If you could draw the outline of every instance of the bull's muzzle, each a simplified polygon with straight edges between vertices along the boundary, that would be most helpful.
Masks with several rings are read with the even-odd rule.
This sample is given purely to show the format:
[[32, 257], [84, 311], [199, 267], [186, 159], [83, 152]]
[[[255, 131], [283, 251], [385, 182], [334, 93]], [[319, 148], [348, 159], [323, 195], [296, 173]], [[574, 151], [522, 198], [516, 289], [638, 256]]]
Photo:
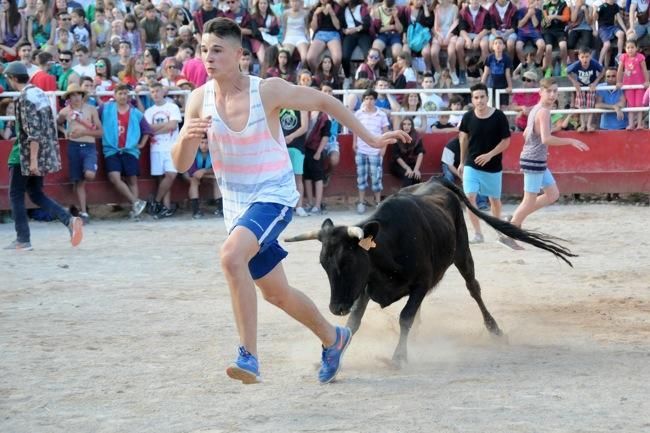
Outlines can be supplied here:
[[350, 305], [342, 304], [330, 304], [330, 310], [332, 314], [339, 316], [344, 316], [350, 313], [351, 307]]

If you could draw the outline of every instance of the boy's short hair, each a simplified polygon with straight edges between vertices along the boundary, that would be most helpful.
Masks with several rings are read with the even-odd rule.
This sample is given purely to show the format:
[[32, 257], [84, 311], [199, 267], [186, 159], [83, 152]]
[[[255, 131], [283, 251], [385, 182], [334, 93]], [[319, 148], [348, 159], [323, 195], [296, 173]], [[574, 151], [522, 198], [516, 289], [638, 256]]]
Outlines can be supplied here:
[[486, 85], [482, 83], [477, 83], [470, 87], [470, 94], [472, 94], [472, 96], [475, 91], [484, 91], [487, 96], [488, 94], [488, 89]]
[[242, 57], [247, 56], [251, 56], [251, 51], [246, 48], [244, 48], [242, 52]]
[[102, 13], [100, 14], [105, 14], [105, 10], [104, 7], [97, 7], [95, 10], [95, 14]]
[[62, 55], [67, 55], [71, 57], [71, 58], [74, 57], [73, 52], [69, 50], [60, 50], [59, 52], [59, 56]]
[[581, 46], [580, 48], [579, 46], [578, 53], [581, 54], [587, 54], [591, 55], [592, 49], [586, 46]]
[[71, 12], [71, 14], [75, 14], [85, 19], [86, 17], [85, 13], [83, 8], [74, 8]]
[[132, 45], [130, 41], [125, 39], [121, 39], [119, 43], [120, 46], [124, 44], [124, 45], [128, 45], [129, 49], [133, 48], [132, 47]]
[[234, 21], [228, 18], [222, 17], [218, 17], [208, 21], [208, 22], [204, 24], [203, 33], [212, 34], [220, 38], [227, 38], [235, 40], [241, 45], [241, 30], [238, 24]]
[[505, 46], [505, 41], [503, 37], [499, 36], [497, 36], [493, 39], [492, 44], [494, 44], [494, 42], [499, 41], [501, 41]]
[[157, 88], [164, 88], [163, 84], [157, 81], [153, 83], [149, 86], [150, 89]]
[[48, 64], [53, 58], [52, 54], [44, 51], [39, 53], [36, 59], [39, 66], [44, 66]]
[[424, 80], [426, 78], [431, 78], [433, 79], [434, 77], [432, 73], [430, 72], [426, 72], [422, 74], [422, 79]]
[[375, 90], [371, 89], [367, 89], [363, 94], [362, 99], [364, 99], [367, 97], [371, 97], [376, 100], [378, 99], [378, 94]]
[[152, 4], [150, 3], [146, 5], [144, 9], [145, 9], [145, 11], [155, 10], [155, 6]]
[[82, 76], [80, 81], [81, 81], [82, 84], [87, 81], [93, 83], [94, 85], [94, 81], [92, 77], [86, 76]]
[[459, 104], [462, 106], [464, 102], [463, 97], [459, 95], [455, 94], [451, 96], [449, 100], [449, 104], [450, 106], [453, 104]]
[[116, 93], [119, 91], [124, 91], [128, 92], [131, 90], [129, 85], [128, 85], [124, 83], [120, 83], [115, 87], [114, 92]]
[[333, 83], [328, 81], [323, 81], [320, 85], [320, 87], [318, 87], [322, 90], [325, 87], [334, 88]]
[[31, 48], [32, 46], [30, 42], [27, 41], [23, 41], [25, 42], [18, 43], [16, 47], [17, 52], [18, 51], [25, 46], [29, 46]]
[[89, 53], [89, 48], [84, 45], [79, 44], [75, 46], [75, 52], [79, 52], [80, 51], [87, 54]]

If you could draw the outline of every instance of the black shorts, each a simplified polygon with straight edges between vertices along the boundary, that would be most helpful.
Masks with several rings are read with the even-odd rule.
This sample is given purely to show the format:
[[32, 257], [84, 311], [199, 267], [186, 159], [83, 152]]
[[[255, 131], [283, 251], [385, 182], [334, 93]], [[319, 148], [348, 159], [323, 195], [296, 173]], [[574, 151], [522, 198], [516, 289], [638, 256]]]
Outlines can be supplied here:
[[303, 176], [304, 180], [318, 181], [322, 181], [325, 179], [324, 166], [324, 152], [321, 152], [321, 157], [319, 160], [315, 160], [314, 157], [315, 152], [309, 148], [305, 149], [305, 154]]
[[584, 47], [588, 48], [593, 47], [594, 40], [593, 39], [593, 32], [590, 30], [573, 30], [568, 33], [568, 40], [567, 44], [569, 49], [573, 50], [578, 49]]
[[105, 158], [105, 167], [107, 173], [116, 172], [120, 172], [122, 176], [130, 177], [131, 176], [139, 176], [140, 172], [139, 167], [139, 160], [134, 156], [126, 152], [122, 152], [106, 157]]
[[546, 45], [550, 45], [554, 48], [559, 48], [559, 43], [567, 40], [567, 35], [564, 31], [555, 29], [557, 30], [548, 30], [543, 32], [542, 36]]

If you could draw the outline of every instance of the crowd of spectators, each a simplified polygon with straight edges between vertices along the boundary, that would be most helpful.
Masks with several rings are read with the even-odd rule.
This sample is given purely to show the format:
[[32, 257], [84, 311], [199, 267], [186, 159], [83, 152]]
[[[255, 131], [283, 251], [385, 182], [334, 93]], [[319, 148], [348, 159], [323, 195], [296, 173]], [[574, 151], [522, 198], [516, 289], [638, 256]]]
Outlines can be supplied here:
[[[133, 90], [146, 93], [135, 98], [134, 106], [142, 112], [156, 106], [172, 111], [168, 103], [184, 108], [184, 97], [158, 95], [169, 89], [190, 90], [205, 83], [208, 77], [200, 57], [200, 36], [204, 23], [216, 17], [229, 17], [242, 28], [244, 52], [240, 65], [242, 73], [281, 78], [302, 85], [315, 86], [329, 92], [345, 88], [363, 89], [367, 93], [349, 95], [344, 103], [362, 118], [373, 117], [363, 99], [372, 97], [376, 111], [387, 118], [380, 128], [403, 128], [418, 139], [424, 133], [449, 130], [458, 126], [460, 115], [436, 116], [425, 112], [464, 109], [468, 101], [461, 95], [421, 92], [405, 96], [380, 93], [387, 89], [451, 89], [483, 81], [490, 89], [505, 89], [499, 100], [501, 106], [518, 112], [512, 128], [525, 128], [528, 111], [538, 101], [536, 93], [510, 94], [514, 87], [535, 87], [541, 77], [563, 77], [577, 89], [573, 98], [561, 101], [561, 107], [612, 109], [612, 114], [600, 116], [601, 128], [641, 128], [642, 114], [624, 115], [622, 108], [643, 106], [644, 90], [598, 90], [597, 85], [646, 84], [650, 81], [642, 40], [650, 31], [648, 12], [649, 0], [425, 0], [275, 0], [141, 0], [3, 0], [0, 9], [0, 55], [4, 64], [18, 59], [26, 66], [32, 84], [47, 91], [79, 89], [89, 106], [100, 108], [114, 98], [96, 95], [96, 91]], [[285, 130], [294, 139], [302, 118], [305, 139], [297, 146], [305, 155], [305, 170], [295, 170], [308, 184], [306, 209], [319, 213], [323, 184], [327, 184], [329, 164], [337, 164], [336, 134], [340, 132], [334, 119], [305, 118], [305, 113], [284, 113], [291, 127]], [[420, 158], [410, 149], [396, 147], [405, 153], [402, 158], [396, 150], [391, 167], [409, 183], [420, 178]], [[594, 130], [593, 115], [577, 116], [554, 116], [554, 128]], [[154, 213], [170, 214], [166, 173], [174, 173], [165, 162], [158, 164], [163, 186], [155, 200]], [[171, 135], [183, 121], [157, 114], [152, 119], [167, 126], [153, 128]], [[131, 184], [114, 182], [139, 212], [142, 204]], [[15, 106], [0, 94], [0, 115], [11, 115]], [[12, 138], [13, 121], [0, 122], [0, 133], [5, 139]], [[321, 173], [309, 160], [329, 154]], [[205, 156], [196, 160], [201, 178], [209, 161]], [[0, 74], [0, 91], [12, 90]], [[189, 179], [194, 200], [199, 181]], [[70, 104], [69, 98], [59, 98], [59, 110]], [[398, 111], [423, 113], [419, 115], [389, 115]], [[364, 159], [370, 173], [374, 159]], [[60, 118], [64, 135], [66, 118]], [[195, 216], [203, 215], [197, 206]], [[370, 184], [379, 187], [377, 179]]]

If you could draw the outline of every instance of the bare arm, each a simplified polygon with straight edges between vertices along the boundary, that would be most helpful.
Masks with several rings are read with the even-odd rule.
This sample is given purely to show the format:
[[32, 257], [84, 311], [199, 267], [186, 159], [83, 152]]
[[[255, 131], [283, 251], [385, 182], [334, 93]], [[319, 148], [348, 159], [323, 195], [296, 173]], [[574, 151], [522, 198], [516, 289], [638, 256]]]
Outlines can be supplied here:
[[308, 129], [309, 117], [309, 113], [306, 111], [300, 111], [300, 115], [301, 125], [297, 130], [290, 134], [285, 137], [285, 140], [287, 144], [291, 143], [295, 139], [307, 133]]
[[388, 144], [395, 143], [399, 138], [410, 143], [410, 136], [403, 131], [396, 131], [387, 133], [380, 137], [372, 135], [358, 119], [337, 99], [317, 90], [302, 86], [297, 86], [278, 78], [271, 78], [263, 81], [260, 87], [260, 92], [267, 110], [274, 112], [281, 108], [292, 108], [297, 110], [325, 112], [336, 119], [343, 125], [348, 128], [370, 146], [377, 148], [383, 148]]
[[539, 130], [542, 143], [549, 146], [571, 145], [582, 151], [589, 150], [588, 146], [584, 143], [578, 140], [566, 137], [556, 137], [551, 134], [550, 121], [550, 112], [546, 109], [540, 109], [537, 113], [535, 121], [536, 126]]
[[469, 135], [462, 131], [459, 132], [460, 154], [460, 160], [458, 169], [459, 175], [462, 179], [462, 170], [464, 166], [464, 163], [466, 159], [468, 151], [469, 139]]
[[30, 173], [38, 175], [38, 154], [40, 145], [38, 141], [30, 141], [29, 145], [30, 149]]
[[180, 132], [178, 140], [172, 148], [172, 157], [175, 167], [181, 172], [186, 172], [190, 167], [194, 161], [201, 139], [203, 138], [211, 124], [211, 118], [200, 119], [204, 88], [201, 87], [196, 89], [190, 94], [185, 113], [185, 122], [183, 127]]

